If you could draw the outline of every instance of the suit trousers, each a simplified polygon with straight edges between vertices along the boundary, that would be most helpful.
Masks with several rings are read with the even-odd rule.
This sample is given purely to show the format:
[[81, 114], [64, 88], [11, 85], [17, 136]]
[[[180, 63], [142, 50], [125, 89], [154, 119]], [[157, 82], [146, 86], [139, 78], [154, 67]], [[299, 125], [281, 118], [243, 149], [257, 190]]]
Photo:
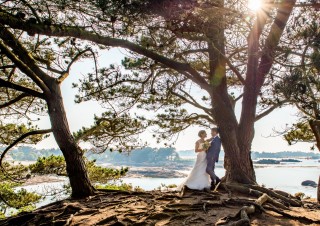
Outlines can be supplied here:
[[207, 166], [206, 171], [210, 176], [212, 184], [213, 183], [215, 182], [216, 178], [218, 178], [215, 174], [214, 170], [215, 168], [215, 162], [213, 156], [211, 157], [212, 156], [208, 157], [207, 158]]

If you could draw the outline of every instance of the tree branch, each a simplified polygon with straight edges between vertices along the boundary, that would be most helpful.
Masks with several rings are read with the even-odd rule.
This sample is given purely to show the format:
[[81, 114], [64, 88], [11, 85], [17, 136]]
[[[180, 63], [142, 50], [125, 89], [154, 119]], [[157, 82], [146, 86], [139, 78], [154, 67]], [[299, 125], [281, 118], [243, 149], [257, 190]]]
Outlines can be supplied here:
[[236, 97], [234, 101], [236, 102], [240, 100], [243, 96], [243, 94], [239, 95], [237, 98]]
[[[45, 90], [49, 90], [48, 89], [32, 70], [23, 62], [14, 54], [3, 44], [1, 40], [0, 41], [0, 48], [2, 52], [6, 54], [6, 55], [11, 61], [15, 63], [17, 67], [35, 82], [39, 87], [45, 91]], [[1, 34], [1, 31], [0, 33]], [[0, 36], [1, 38], [1, 35]]]
[[1, 66], [0, 69], [1, 70], [9, 68], [14, 68], [17, 66], [13, 65], [4, 65], [6, 66]]
[[91, 48], [88, 48], [82, 51], [77, 54], [76, 55], [71, 61], [68, 66], [65, 72], [57, 79], [58, 83], [62, 83], [64, 80], [65, 79], [68, 77], [70, 70], [70, 69], [74, 62], [76, 62], [79, 57], [83, 54], [89, 51], [94, 55], [93, 50], [92, 52]]
[[131, 42], [130, 41], [102, 36], [92, 32], [87, 31], [82, 28], [78, 27], [67, 26], [53, 25], [48, 26], [43, 24], [28, 24], [23, 21], [18, 19], [7, 13], [0, 12], [0, 23], [8, 25], [12, 28], [21, 30], [26, 31], [32, 33], [36, 33], [44, 35], [60, 37], [70, 37], [81, 38], [79, 39], [90, 41], [107, 46], [117, 47], [121, 47], [142, 55], [145, 56], [179, 72], [187, 72], [188, 78], [200, 85], [202, 89], [210, 90], [211, 88], [204, 78], [193, 68], [189, 64], [185, 63], [178, 62], [158, 54], [152, 51]]
[[171, 93], [185, 101], [191, 105], [193, 105], [193, 106], [202, 110], [208, 114], [209, 112], [210, 114], [210, 109], [202, 106], [198, 103], [197, 102], [196, 100], [192, 98], [192, 96], [188, 94], [188, 93], [181, 89], [179, 90], [182, 91], [185, 95], [189, 97], [191, 99], [186, 98], [186, 97], [179, 94], [171, 90], [170, 91]]
[[239, 80], [244, 86], [245, 83], [245, 79], [244, 79], [239, 71], [230, 61], [225, 55], [221, 54], [224, 58], [225, 59], [227, 64], [231, 70], [235, 73]]
[[258, 115], [256, 115], [255, 120], [256, 121], [257, 121], [269, 114], [274, 110], [283, 105], [284, 104], [289, 102], [289, 100], [283, 100], [285, 101], [280, 101], [280, 102], [274, 105], [268, 109]]
[[5, 87], [17, 90], [18, 91], [20, 91], [32, 96], [37, 97], [43, 99], [45, 99], [45, 96], [41, 93], [32, 89], [21, 86], [4, 80], [0, 78], [0, 87]]
[[263, 85], [265, 77], [270, 70], [273, 64], [275, 51], [280, 41], [282, 34], [296, 2], [296, 0], [284, 0], [280, 5], [280, 6], [277, 11], [277, 14], [274, 21], [272, 25], [268, 36], [265, 42], [264, 49], [263, 47], [260, 63], [258, 69], [257, 87], [261, 87]]
[[12, 100], [9, 101], [5, 103], [0, 105], [0, 109], [4, 108], [16, 103], [17, 102], [26, 97], [32, 96], [31, 95], [24, 93], [22, 94], [21, 94]]
[[51, 133], [52, 131], [52, 129], [48, 129], [44, 130], [40, 130], [32, 131], [26, 133], [22, 135], [6, 148], [2, 153], [0, 157], [0, 167], [3, 168], [2, 163], [3, 160], [7, 152], [18, 143], [20, 142], [29, 136], [42, 134]]
[[[27, 50], [21, 44], [11, 32], [6, 28], [2, 26], [0, 26], [0, 37], [7, 46], [11, 47], [12, 50], [14, 54], [12, 54], [10, 50], [5, 46], [1, 43], [1, 49], [4, 49], [7, 53], [11, 55], [10, 59], [15, 63], [20, 62], [24, 62], [22, 63], [29, 66], [26, 66], [22, 65], [23, 69], [27, 68], [34, 73], [28, 73], [27, 75], [33, 77], [29, 77], [46, 93], [50, 92], [49, 88], [53, 78], [49, 76], [38, 67], [35, 60]], [[15, 56], [19, 56], [18, 60]]]
[[[34, 59], [46, 65], [46, 69], [54, 73], [59, 74], [63, 74], [64, 72], [65, 71], [61, 71], [50, 66], [50, 62], [47, 60], [39, 58], [41, 57], [34, 56]], [[43, 66], [39, 66], [39, 67], [44, 68]]]
[[31, 11], [36, 18], [39, 24], [41, 22], [40, 17], [38, 15], [36, 10], [25, 0], [21, 0]]
[[193, 49], [187, 50], [183, 52], [176, 54], [175, 57], [180, 57], [180, 56], [192, 54], [197, 53], [203, 53], [208, 52], [208, 49], [206, 48], [202, 49]]

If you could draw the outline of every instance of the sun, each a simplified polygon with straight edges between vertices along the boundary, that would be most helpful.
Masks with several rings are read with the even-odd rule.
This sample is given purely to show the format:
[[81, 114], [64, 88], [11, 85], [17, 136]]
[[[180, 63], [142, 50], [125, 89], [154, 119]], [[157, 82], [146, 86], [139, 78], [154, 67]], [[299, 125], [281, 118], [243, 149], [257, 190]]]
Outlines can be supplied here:
[[262, 5], [262, 0], [248, 0], [248, 8], [251, 10], [256, 11], [260, 9]]

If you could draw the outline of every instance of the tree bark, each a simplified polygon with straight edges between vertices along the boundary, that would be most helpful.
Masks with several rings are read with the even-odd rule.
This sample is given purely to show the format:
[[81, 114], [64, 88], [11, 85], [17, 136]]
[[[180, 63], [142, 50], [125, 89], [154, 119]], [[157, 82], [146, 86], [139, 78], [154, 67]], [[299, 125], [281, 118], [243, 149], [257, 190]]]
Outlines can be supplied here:
[[[239, 141], [239, 137], [238, 132], [239, 130], [237, 121], [233, 111], [230, 107], [228, 107], [227, 102], [222, 103], [218, 104], [214, 113], [217, 123], [220, 129], [220, 135], [225, 153], [224, 167], [226, 170], [226, 174], [225, 176], [226, 182], [233, 182], [247, 184], [256, 184], [256, 178], [251, 158], [251, 145], [252, 139], [247, 139], [244, 141]], [[229, 100], [225, 99], [226, 102], [227, 100], [231, 104]], [[250, 134], [250, 132], [247, 133]]]
[[[256, 184], [256, 179], [250, 154], [251, 144], [253, 137], [253, 127], [255, 116], [255, 114], [249, 115], [248, 121], [252, 123], [247, 129], [243, 136], [239, 136], [239, 124], [235, 116], [233, 103], [230, 99], [227, 88], [226, 69], [227, 63], [223, 55], [225, 55], [225, 43], [220, 40], [225, 40], [225, 32], [224, 27], [217, 27], [214, 31], [210, 30], [208, 34], [209, 41], [208, 44], [210, 72], [209, 76], [210, 78], [210, 83], [213, 88], [211, 95], [211, 100], [213, 108], [212, 113], [213, 117], [216, 121], [220, 129], [220, 135], [224, 151], [225, 151], [225, 157], [224, 166], [226, 170], [225, 178], [227, 182], [232, 182], [248, 184]], [[224, 0], [220, 0], [216, 2], [220, 7], [224, 7]]]
[[317, 193], [317, 200], [320, 205], [320, 174], [319, 176], [318, 182]]
[[63, 103], [63, 100], [61, 92], [60, 87], [56, 80], [52, 82], [50, 89], [51, 90], [50, 94], [47, 94], [47, 100], [49, 115], [52, 127], [53, 134], [58, 145], [64, 156], [66, 163], [66, 168], [72, 190], [72, 198], [82, 198], [87, 197], [94, 194], [95, 190], [90, 181], [86, 170], [82, 151], [75, 141], [70, 131]]
[[309, 124], [312, 130], [314, 135], [315, 135], [316, 140], [316, 144], [319, 151], [320, 151], [320, 120], [311, 120], [310, 119]]
[[[311, 120], [310, 119], [309, 124], [315, 136], [316, 140], [316, 144], [319, 151], [320, 151], [320, 120]], [[320, 175], [319, 178], [317, 192], [317, 198], [319, 204], [320, 202]]]

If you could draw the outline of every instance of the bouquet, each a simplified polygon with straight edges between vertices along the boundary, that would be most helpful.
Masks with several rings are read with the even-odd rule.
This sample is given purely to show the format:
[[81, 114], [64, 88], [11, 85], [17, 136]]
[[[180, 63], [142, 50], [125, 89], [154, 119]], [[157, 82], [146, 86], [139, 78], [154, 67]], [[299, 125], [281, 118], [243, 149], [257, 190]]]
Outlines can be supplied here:
[[207, 141], [205, 141], [205, 142], [201, 144], [201, 149], [205, 150], [206, 152], [208, 150], [211, 144]]

